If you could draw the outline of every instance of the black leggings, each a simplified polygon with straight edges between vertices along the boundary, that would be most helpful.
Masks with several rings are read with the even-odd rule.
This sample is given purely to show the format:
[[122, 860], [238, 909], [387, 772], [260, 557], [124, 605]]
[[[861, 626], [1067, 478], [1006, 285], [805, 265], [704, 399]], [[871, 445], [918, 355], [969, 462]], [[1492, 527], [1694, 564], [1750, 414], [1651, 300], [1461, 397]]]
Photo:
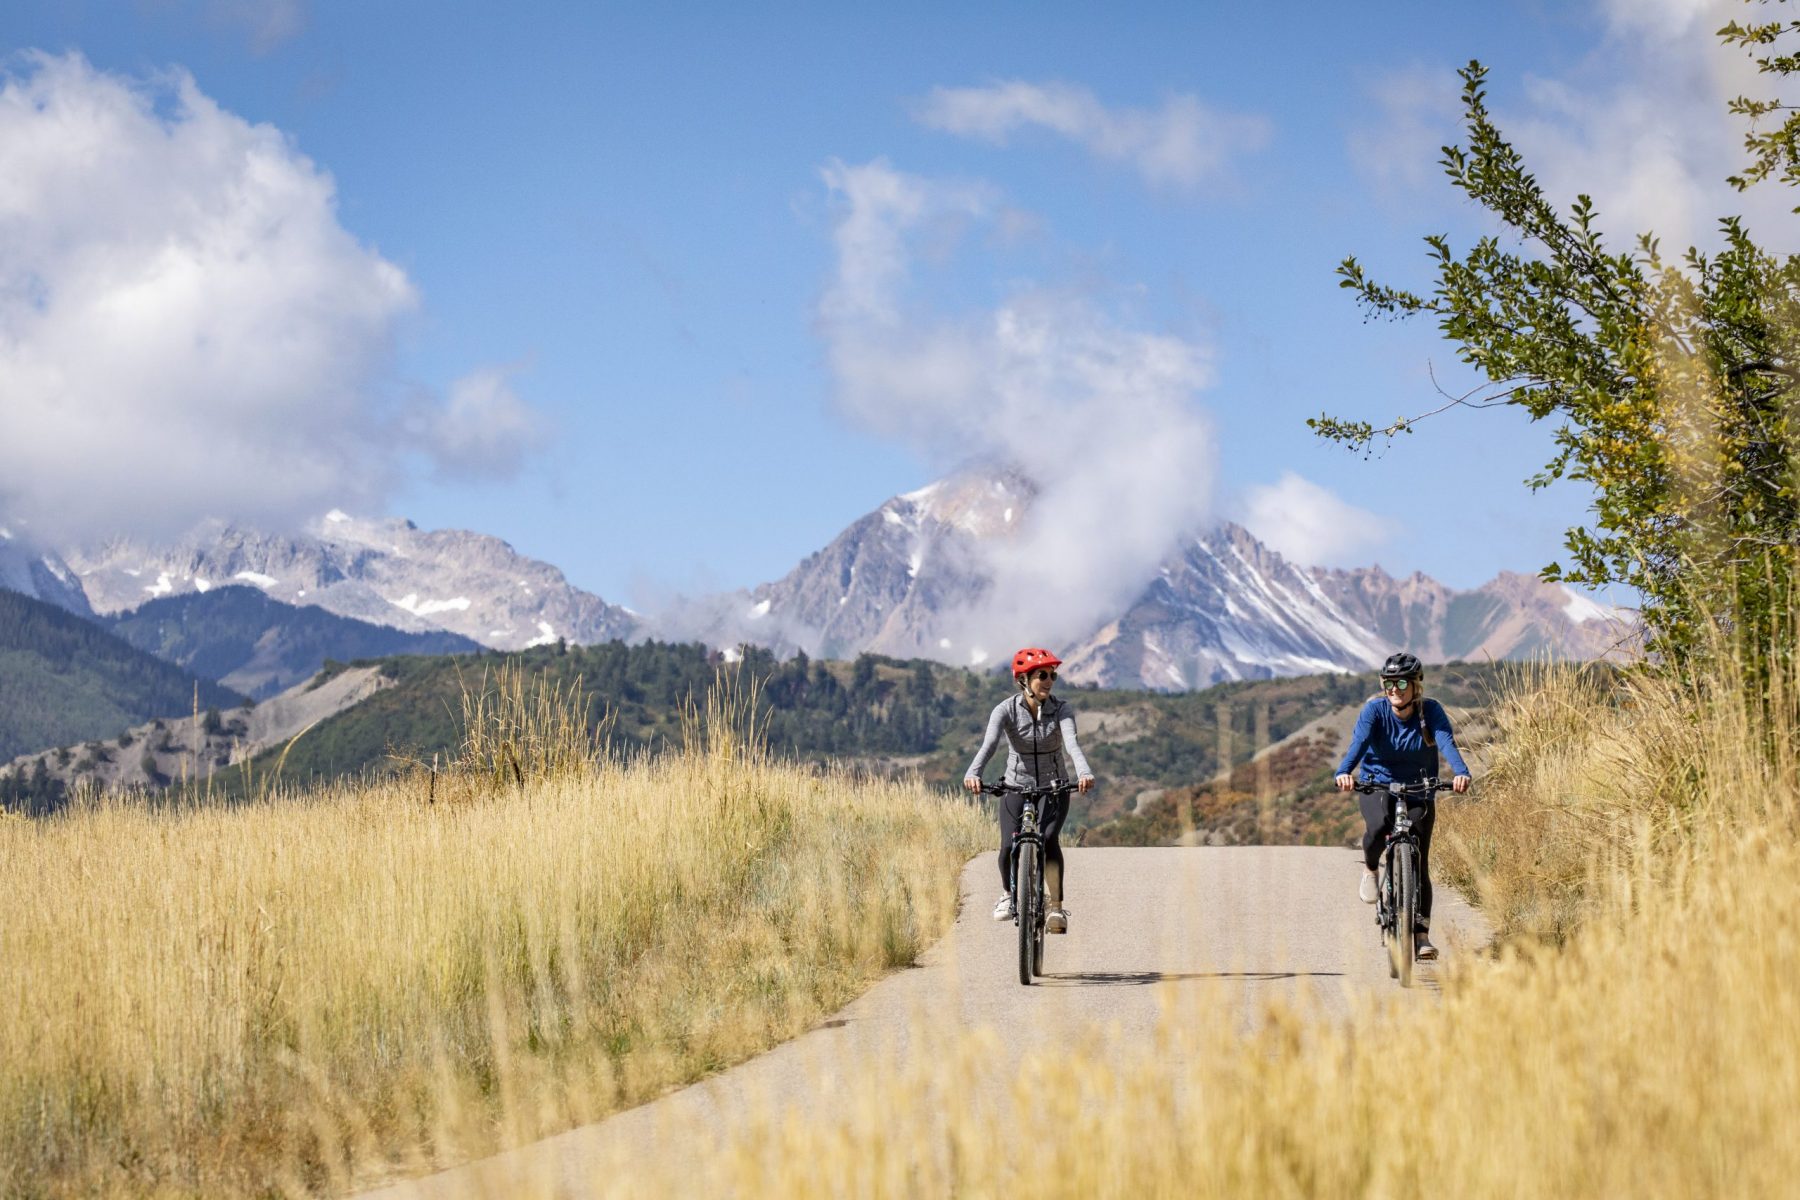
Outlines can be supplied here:
[[[1362, 841], [1365, 864], [1368, 869], [1376, 870], [1392, 821], [1392, 803], [1386, 791], [1359, 794], [1359, 807], [1365, 823], [1365, 831]], [[1429, 869], [1429, 853], [1435, 821], [1435, 803], [1408, 807], [1419, 845], [1419, 892], [1418, 923], [1421, 928], [1428, 927], [1433, 895]]]
[[[1041, 800], [1039, 810], [1039, 832], [1043, 842], [1045, 863], [1045, 883], [1053, 905], [1060, 905], [1062, 898], [1063, 857], [1058, 835], [1068, 812], [1069, 803], [1067, 795], [1057, 795]], [[1008, 792], [1000, 798], [999, 813], [1001, 836], [998, 864], [1004, 887], [1010, 892], [1012, 885], [1012, 849], [1022, 815], [1024, 801], [1022, 796]]]

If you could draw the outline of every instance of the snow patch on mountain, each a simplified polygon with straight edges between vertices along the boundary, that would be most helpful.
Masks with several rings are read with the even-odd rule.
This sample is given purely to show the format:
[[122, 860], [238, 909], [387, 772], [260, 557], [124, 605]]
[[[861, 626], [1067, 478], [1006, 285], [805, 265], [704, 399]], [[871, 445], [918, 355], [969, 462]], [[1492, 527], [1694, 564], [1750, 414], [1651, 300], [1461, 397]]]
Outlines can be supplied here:
[[446, 600], [431, 600], [421, 601], [416, 593], [410, 593], [398, 599], [390, 599], [389, 603], [419, 617], [427, 617], [446, 612], [466, 612], [473, 605], [469, 598], [461, 596]]
[[1563, 589], [1569, 598], [1563, 609], [1571, 621], [1579, 625], [1592, 621], [1613, 621], [1619, 619], [1621, 610], [1600, 604], [1589, 597], [1565, 585]]
[[46, 602], [82, 617], [92, 616], [92, 610], [77, 578], [60, 555], [36, 543], [25, 523], [10, 519], [3, 527], [7, 535], [0, 539], [0, 587]]
[[[633, 636], [641, 623], [631, 615], [570, 584], [556, 567], [520, 555], [499, 538], [458, 530], [423, 530], [405, 519], [358, 517], [336, 508], [304, 530], [287, 535], [215, 521], [206, 522], [179, 538], [162, 542], [123, 539], [67, 552], [92, 608], [107, 614], [135, 608], [147, 599], [211, 587], [211, 580], [238, 579], [266, 588], [281, 586], [284, 596], [340, 615], [414, 632], [444, 629], [496, 649], [515, 650], [565, 637], [579, 645]], [[147, 588], [139, 576], [158, 580]]]

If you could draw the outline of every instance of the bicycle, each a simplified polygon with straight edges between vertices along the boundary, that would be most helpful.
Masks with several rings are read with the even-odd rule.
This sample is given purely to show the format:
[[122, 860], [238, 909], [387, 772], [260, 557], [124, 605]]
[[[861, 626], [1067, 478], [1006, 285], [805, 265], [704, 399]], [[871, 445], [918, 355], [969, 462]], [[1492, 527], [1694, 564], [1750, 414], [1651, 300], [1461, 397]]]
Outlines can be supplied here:
[[1012, 851], [1012, 893], [1019, 936], [1019, 982], [1028, 987], [1036, 976], [1041, 976], [1048, 905], [1044, 882], [1044, 854], [1038, 819], [1040, 802], [1052, 796], [1067, 796], [1077, 785], [1057, 780], [1043, 787], [1019, 788], [1004, 784], [981, 784], [982, 792], [997, 796], [1013, 793], [1023, 796], [1022, 812]]
[[1398, 979], [1401, 987], [1410, 987], [1416, 948], [1420, 847], [1410, 814], [1411, 800], [1422, 805], [1432, 802], [1437, 792], [1451, 790], [1454, 785], [1430, 777], [1416, 784], [1357, 782], [1354, 789], [1365, 794], [1387, 791], [1394, 816], [1380, 858], [1380, 878], [1376, 919], [1389, 955], [1390, 977]]

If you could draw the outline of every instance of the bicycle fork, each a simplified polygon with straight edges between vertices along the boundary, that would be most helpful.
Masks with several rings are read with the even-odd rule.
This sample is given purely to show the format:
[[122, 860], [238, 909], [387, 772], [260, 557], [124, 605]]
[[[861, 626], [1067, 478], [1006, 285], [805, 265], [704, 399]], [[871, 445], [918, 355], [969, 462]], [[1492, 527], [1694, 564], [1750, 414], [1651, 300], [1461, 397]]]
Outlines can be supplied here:
[[1377, 921], [1380, 928], [1390, 934], [1397, 932], [1398, 899], [1394, 894], [1393, 861], [1395, 848], [1403, 842], [1413, 842], [1412, 823], [1406, 798], [1402, 796], [1394, 798], [1394, 813], [1393, 828], [1387, 837], [1380, 863], [1381, 874], [1378, 883], [1379, 904], [1377, 910]]
[[[1040, 893], [1044, 887], [1042, 843], [1038, 830], [1036, 806], [1028, 803], [1024, 806], [1020, 821], [1020, 827], [1013, 840], [1011, 877], [1014, 882], [1018, 879], [1020, 860], [1030, 846], [1037, 849], [1039, 869], [1036, 873]], [[1027, 898], [1014, 894], [1015, 920], [1022, 920], [1030, 910], [1025, 903]], [[1031, 901], [1035, 908], [1037, 898], [1033, 897]]]

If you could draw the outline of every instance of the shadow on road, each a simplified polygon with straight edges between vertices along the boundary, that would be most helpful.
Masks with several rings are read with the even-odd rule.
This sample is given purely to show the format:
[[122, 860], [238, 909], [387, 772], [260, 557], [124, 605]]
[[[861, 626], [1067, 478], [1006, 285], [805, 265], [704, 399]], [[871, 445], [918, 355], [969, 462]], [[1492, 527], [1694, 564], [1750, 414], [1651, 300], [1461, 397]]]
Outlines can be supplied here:
[[1300, 978], [1340, 977], [1343, 972], [1235, 971], [1172, 973], [1144, 971], [1140, 972], [1089, 972], [1049, 973], [1040, 977], [1041, 984], [1052, 986], [1140, 986], [1154, 983], [1208, 979], [1235, 979], [1253, 981], [1271, 981]]

